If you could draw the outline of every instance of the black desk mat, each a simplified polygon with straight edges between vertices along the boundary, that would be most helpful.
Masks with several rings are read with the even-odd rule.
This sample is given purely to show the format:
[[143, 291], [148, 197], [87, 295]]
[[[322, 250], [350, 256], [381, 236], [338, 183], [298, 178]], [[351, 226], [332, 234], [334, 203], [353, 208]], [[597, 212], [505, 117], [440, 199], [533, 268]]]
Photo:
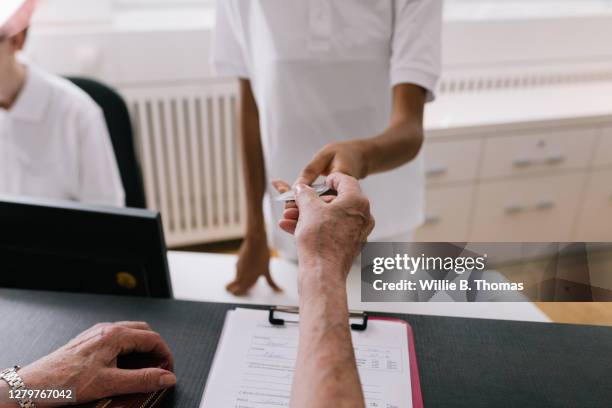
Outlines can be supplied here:
[[[404, 318], [413, 328], [425, 407], [563, 407], [580, 408], [595, 407], [612, 408], [612, 328], [600, 327], [409, 315], [384, 315]], [[102, 321], [145, 320], [166, 339], [174, 353], [179, 384], [165, 405], [171, 407], [198, 408], [227, 309], [245, 306], [224, 304], [24, 291], [0, 289], [0, 368], [17, 364], [26, 365], [60, 346], [89, 326]]]

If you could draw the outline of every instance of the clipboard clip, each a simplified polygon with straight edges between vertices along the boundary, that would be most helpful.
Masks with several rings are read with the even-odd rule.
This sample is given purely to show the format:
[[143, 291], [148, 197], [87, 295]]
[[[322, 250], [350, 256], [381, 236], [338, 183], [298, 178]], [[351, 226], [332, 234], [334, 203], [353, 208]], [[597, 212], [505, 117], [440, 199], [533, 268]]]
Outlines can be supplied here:
[[[278, 326], [282, 326], [286, 323], [298, 323], [298, 321], [288, 321], [274, 316], [276, 312], [281, 313], [299, 314], [299, 307], [290, 307], [272, 306], [269, 310], [269, 315], [268, 320], [271, 325]], [[353, 311], [349, 311], [349, 319], [359, 318], [362, 321], [359, 323], [351, 323], [350, 326], [352, 330], [359, 331], [364, 331], [367, 329], [368, 319], [368, 312]]]

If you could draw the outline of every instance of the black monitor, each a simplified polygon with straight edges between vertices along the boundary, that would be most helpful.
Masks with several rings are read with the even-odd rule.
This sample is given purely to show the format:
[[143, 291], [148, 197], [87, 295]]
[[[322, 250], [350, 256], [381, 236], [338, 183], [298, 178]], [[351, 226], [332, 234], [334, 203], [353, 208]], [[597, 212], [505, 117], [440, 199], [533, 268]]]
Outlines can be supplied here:
[[166, 255], [166, 249], [160, 214], [147, 210], [87, 205], [69, 202], [38, 199], [18, 198], [0, 195], [0, 287], [88, 293], [128, 295], [164, 298], [173, 297]]

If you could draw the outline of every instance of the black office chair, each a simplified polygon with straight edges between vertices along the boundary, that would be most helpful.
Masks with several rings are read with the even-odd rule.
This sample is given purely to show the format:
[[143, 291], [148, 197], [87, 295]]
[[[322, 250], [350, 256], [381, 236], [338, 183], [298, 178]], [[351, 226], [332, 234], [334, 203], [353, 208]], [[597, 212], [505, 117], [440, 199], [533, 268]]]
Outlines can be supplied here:
[[102, 108], [110, 135], [118, 165], [125, 193], [126, 206], [136, 208], [146, 208], [146, 201], [141, 172], [136, 158], [132, 125], [126, 104], [121, 96], [113, 89], [101, 83], [91, 79], [70, 76], [69, 80], [84, 91]]

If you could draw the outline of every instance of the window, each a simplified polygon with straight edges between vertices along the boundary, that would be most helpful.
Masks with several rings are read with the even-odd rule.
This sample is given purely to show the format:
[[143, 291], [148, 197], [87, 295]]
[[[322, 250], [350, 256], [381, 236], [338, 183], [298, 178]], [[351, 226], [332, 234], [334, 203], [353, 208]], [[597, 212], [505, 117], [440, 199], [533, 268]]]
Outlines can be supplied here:
[[445, 19], [450, 20], [495, 20], [567, 17], [606, 15], [612, 15], [612, 0], [445, 0]]
[[40, 3], [34, 15], [34, 20], [37, 25], [49, 25], [56, 26], [64, 24], [71, 24], [99, 22], [104, 22], [110, 20], [111, 14], [111, 6], [109, 0], [47, 0]]
[[181, 7], [192, 7], [213, 6], [216, 0], [112, 0], [113, 3], [116, 9], [124, 10], [125, 9], [149, 9], [158, 8]]
[[95, 23], [105, 23], [109, 24], [118, 19], [123, 20], [123, 13], [133, 16], [137, 13], [144, 13], [143, 17], [149, 17], [149, 13], [162, 14], [167, 11], [189, 15], [190, 12], [200, 13], [204, 10], [209, 10], [214, 6], [215, 0], [44, 0], [40, 5], [34, 17], [37, 25], [49, 25], [56, 26], [64, 24]]
[[[111, 23], [117, 19], [132, 22], [138, 20], [141, 25], [147, 22], [143, 20], [151, 19], [151, 23], [163, 23], [164, 19], [155, 17], [167, 13], [171, 19], [187, 18], [188, 20], [203, 17], [210, 21], [211, 10], [218, 0], [46, 0], [40, 3], [40, 7], [35, 16], [37, 23], [46, 23], [56, 25], [64, 23], [71, 24], [99, 22], [104, 23]], [[474, 21], [483, 20], [499, 20], [604, 15], [612, 15], [612, 0], [445, 0], [445, 19]]]

